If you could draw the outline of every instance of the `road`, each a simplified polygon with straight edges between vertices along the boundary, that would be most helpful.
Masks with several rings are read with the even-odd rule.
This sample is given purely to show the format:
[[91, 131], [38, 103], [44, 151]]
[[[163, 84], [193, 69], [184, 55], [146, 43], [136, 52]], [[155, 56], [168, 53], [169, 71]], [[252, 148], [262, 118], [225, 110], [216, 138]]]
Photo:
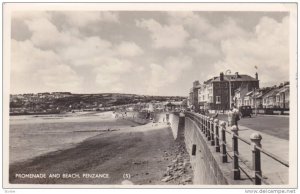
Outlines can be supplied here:
[[[240, 125], [250, 128], [254, 130], [259, 131], [284, 139], [289, 140], [289, 116], [282, 116], [262, 115], [256, 115], [258, 116], [253, 115], [250, 119], [250, 117], [241, 118], [241, 120], [237, 123]], [[228, 119], [227, 115], [219, 114], [218, 119], [227, 121]]]

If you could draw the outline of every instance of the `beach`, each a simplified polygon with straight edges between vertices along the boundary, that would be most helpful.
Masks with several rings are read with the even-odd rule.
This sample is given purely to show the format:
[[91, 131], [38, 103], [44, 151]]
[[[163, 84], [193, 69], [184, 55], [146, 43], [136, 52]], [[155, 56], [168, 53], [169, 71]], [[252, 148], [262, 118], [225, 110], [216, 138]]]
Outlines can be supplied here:
[[[29, 122], [20, 118], [16, 119], [11, 123], [12, 133], [10, 140], [16, 141], [20, 141], [21, 137], [16, 138], [17, 134], [22, 134], [13, 131], [20, 130], [18, 127], [25, 125], [27, 130], [33, 126], [40, 126], [39, 134], [35, 134], [29, 135], [24, 132], [25, 139], [23, 144], [28, 146], [11, 147], [11, 162], [9, 171], [10, 177], [10, 183], [15, 184], [116, 184], [156, 184], [189, 184], [192, 182], [183, 180], [192, 176], [192, 170], [188, 164], [183, 171], [181, 178], [168, 181], [162, 181], [168, 169], [174, 164], [174, 160], [182, 153], [181, 142], [175, 141], [170, 128], [167, 123], [159, 122], [151, 122], [141, 125], [123, 118], [116, 119], [111, 111], [106, 113], [83, 114], [81, 115], [67, 116], [57, 119], [54, 116], [53, 119], [37, 118], [35, 122], [31, 121]], [[54, 142], [47, 147], [42, 144], [49, 145], [50, 140]]]

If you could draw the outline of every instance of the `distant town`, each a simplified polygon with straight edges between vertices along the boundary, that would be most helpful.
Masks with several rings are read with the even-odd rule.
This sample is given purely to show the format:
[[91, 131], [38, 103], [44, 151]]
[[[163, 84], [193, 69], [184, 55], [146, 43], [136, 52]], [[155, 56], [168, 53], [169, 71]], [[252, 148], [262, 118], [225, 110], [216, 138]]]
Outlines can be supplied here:
[[105, 111], [114, 110], [120, 108], [124, 106], [135, 105], [139, 105], [139, 108], [143, 108], [143, 104], [150, 103], [170, 102], [183, 101], [187, 97], [173, 96], [151, 96], [145, 95], [127, 94], [113, 93], [91, 94], [73, 94], [69, 92], [46, 92], [42, 93], [36, 93], [18, 94], [10, 95], [10, 115], [42, 114], [55, 114], [67, 112], [82, 111]]
[[271, 114], [289, 114], [289, 92], [290, 90], [288, 81], [280, 83], [276, 85], [268, 87], [260, 87], [257, 72], [253, 78], [249, 75], [236, 73], [227, 75], [222, 72], [218, 75], [201, 83], [198, 80], [194, 81], [188, 97], [176, 96], [157, 96], [130, 94], [112, 93], [90, 94], [73, 94], [70, 92], [53, 92], [18, 94], [10, 95], [10, 115], [43, 114], [56, 114], [68, 112], [85, 111], [110, 111], [124, 108], [128, 109], [129, 107], [138, 111], [152, 107], [155, 109], [166, 109], [192, 110], [196, 112], [215, 112], [229, 110], [232, 105], [239, 107], [244, 106], [252, 107], [252, 113]]

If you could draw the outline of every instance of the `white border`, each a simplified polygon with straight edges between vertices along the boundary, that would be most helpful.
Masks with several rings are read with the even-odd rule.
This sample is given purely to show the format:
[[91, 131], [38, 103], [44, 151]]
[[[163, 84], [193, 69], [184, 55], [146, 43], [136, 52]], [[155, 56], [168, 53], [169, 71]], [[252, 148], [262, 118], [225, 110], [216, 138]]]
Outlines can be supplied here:
[[[133, 11], [286, 11], [290, 12], [290, 85], [291, 90], [290, 95], [291, 102], [290, 103], [290, 154], [289, 158], [290, 164], [289, 181], [289, 185], [264, 185], [263, 188], [293, 188], [297, 187], [297, 171], [297, 129], [297, 38], [297, 7], [295, 3], [220, 3], [74, 3], [43, 3], [39, 4], [25, 3], [5, 3], [3, 6], [3, 52], [3, 155], [4, 159], [8, 159], [9, 131], [9, 108], [10, 52], [10, 20], [12, 11], [28, 10], [33, 11], [52, 11], [81, 10], [88, 10]], [[136, 185], [132, 186], [118, 185], [47, 185], [25, 184], [8, 184], [8, 160], [3, 160], [3, 174], [4, 178], [3, 183], [3, 188], [260, 188], [254, 185], [247, 186], [243, 185], [190, 185], [186, 186], [178, 185], [169, 185], [165, 186], [161, 185]]]

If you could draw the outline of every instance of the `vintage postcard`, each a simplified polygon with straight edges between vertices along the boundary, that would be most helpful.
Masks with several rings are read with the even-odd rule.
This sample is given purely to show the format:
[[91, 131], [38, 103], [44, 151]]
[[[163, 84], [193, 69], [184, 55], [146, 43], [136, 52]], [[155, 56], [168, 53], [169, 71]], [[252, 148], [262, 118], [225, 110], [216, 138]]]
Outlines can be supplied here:
[[3, 3], [3, 176], [3, 188], [257, 188], [277, 188], [291, 194], [297, 186], [297, 18], [297, 3], [59, 3]]

